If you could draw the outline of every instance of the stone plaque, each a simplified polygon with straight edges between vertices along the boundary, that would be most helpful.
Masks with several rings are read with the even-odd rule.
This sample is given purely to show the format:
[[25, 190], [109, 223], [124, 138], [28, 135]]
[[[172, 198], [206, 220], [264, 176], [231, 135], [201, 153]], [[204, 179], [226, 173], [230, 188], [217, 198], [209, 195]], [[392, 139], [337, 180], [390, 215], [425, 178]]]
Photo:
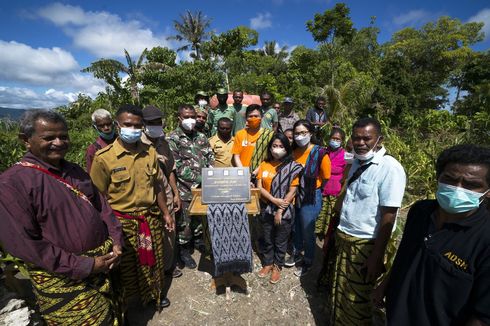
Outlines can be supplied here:
[[228, 168], [202, 168], [202, 204], [223, 203], [247, 203], [251, 201], [250, 188], [250, 176], [248, 167], [239, 168], [233, 167]]

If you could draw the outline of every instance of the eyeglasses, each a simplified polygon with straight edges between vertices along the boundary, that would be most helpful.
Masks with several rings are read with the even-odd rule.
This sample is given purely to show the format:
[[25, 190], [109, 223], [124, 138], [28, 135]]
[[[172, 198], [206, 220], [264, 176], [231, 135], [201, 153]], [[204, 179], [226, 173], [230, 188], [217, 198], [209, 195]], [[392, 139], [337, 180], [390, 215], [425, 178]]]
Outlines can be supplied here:
[[298, 135], [305, 136], [309, 134], [309, 131], [303, 131], [299, 132], [294, 132], [295, 137], [296, 136]]

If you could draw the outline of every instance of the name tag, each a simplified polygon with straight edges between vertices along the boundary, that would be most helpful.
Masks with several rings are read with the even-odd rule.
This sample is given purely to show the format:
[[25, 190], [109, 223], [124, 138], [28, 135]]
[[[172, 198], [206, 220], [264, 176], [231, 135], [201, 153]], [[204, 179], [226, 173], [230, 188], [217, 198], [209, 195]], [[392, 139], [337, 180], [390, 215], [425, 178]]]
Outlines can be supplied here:
[[117, 167], [113, 169], [112, 168], [111, 172], [114, 173], [121, 171], [127, 170], [126, 169], [126, 167]]

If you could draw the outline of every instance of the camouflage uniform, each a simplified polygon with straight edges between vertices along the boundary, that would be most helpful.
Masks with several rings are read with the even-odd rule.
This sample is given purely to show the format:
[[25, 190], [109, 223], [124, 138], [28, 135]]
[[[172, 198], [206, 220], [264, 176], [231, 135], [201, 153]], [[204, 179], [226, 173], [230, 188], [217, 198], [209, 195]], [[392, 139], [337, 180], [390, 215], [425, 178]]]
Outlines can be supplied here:
[[177, 227], [179, 244], [187, 244], [192, 238], [193, 234], [196, 236], [202, 234], [202, 227], [197, 219], [192, 220], [188, 214], [187, 210], [192, 199], [191, 188], [201, 184], [201, 168], [211, 166], [214, 162], [214, 155], [209, 144], [208, 140], [204, 134], [194, 131], [192, 136], [188, 136], [179, 126], [167, 136], [168, 142], [176, 163], [176, 168], [177, 184], [182, 202], [182, 208], [177, 217]]
[[218, 105], [217, 107], [208, 111], [207, 123], [208, 129], [209, 131], [210, 129], [210, 136], [214, 136], [217, 132], [217, 124], [219, 119], [225, 117], [229, 118], [232, 122], [234, 122], [236, 114], [236, 109], [232, 106], [226, 105], [220, 106], [222, 105]]

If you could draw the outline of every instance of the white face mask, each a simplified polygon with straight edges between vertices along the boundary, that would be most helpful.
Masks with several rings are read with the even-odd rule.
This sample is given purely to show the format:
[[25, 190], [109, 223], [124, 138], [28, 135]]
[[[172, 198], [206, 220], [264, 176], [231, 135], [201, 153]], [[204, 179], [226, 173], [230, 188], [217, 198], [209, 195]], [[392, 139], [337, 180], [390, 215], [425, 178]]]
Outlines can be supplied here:
[[158, 138], [163, 136], [164, 135], [162, 126], [146, 126], [145, 129], [145, 133], [148, 137], [153, 138]]
[[198, 105], [201, 107], [203, 107], [207, 105], [208, 104], [206, 100], [202, 99], [198, 101]]
[[189, 119], [183, 119], [182, 121], [182, 125], [183, 129], [187, 130], [188, 131], [192, 131], [194, 129], [196, 122], [196, 120], [192, 118], [187, 118]]
[[354, 160], [354, 154], [350, 152], [345, 152], [344, 154], [344, 158], [347, 164], [352, 164]]
[[354, 148], [353, 151], [355, 158], [356, 158], [361, 161], [367, 161], [373, 158], [375, 154], [374, 147], [375, 149], [381, 137], [378, 137], [378, 138], [374, 146], [368, 152], [364, 154], [357, 154]]
[[271, 151], [271, 155], [272, 155], [274, 159], [279, 160], [283, 158], [286, 154], [286, 149], [282, 148], [272, 148]]
[[309, 144], [311, 139], [311, 135], [309, 134], [305, 135], [300, 135], [294, 136], [294, 139], [298, 146], [300, 147], [304, 147]]

